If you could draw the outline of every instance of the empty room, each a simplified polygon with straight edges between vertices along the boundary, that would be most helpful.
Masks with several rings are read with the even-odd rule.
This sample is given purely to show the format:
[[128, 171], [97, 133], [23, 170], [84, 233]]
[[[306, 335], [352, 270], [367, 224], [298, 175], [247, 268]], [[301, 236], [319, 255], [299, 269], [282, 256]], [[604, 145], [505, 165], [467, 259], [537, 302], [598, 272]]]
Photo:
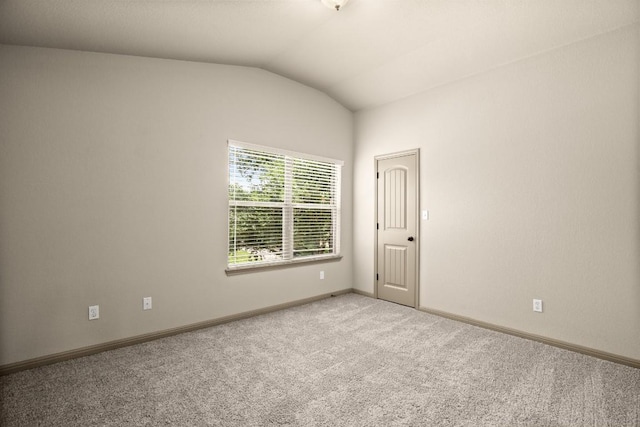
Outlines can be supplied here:
[[130, 426], [139, 425], [238, 426], [288, 425], [295, 426], [640, 426], [640, 0], [0, 0], [0, 426]]

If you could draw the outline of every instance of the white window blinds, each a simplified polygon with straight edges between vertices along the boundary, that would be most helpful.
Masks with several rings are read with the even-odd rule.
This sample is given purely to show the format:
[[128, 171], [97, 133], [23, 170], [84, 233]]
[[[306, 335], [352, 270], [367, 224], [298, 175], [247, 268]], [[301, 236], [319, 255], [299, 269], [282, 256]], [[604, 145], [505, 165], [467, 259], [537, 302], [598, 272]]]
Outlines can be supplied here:
[[229, 222], [228, 269], [236, 269], [320, 259], [339, 255], [340, 227], [340, 182], [342, 162], [324, 158], [233, 141], [229, 141]]

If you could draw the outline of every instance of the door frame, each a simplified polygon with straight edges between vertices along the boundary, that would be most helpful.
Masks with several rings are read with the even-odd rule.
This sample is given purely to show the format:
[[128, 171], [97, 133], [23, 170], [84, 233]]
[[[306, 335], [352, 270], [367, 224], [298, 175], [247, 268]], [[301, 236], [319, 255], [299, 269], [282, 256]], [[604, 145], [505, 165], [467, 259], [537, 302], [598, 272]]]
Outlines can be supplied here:
[[415, 155], [416, 178], [415, 193], [416, 203], [415, 246], [416, 250], [415, 271], [416, 282], [415, 287], [415, 303], [414, 308], [419, 308], [420, 304], [419, 296], [420, 290], [420, 201], [420, 148], [415, 149], [374, 156], [374, 216], [373, 220], [374, 240], [374, 269], [373, 273], [374, 291], [374, 298], [378, 299], [378, 280], [375, 278], [378, 270], [378, 231], [376, 225], [378, 222], [378, 177], [377, 177], [379, 161], [384, 160], [411, 155]]

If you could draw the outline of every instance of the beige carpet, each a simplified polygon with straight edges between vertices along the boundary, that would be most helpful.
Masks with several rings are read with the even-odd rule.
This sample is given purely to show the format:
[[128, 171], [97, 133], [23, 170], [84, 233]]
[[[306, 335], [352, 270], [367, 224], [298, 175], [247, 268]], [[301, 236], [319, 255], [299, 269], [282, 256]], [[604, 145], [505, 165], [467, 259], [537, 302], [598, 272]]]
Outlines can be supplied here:
[[315, 303], [228, 324], [19, 373], [0, 378], [0, 426], [134, 426], [139, 425], [226, 426], [292, 425], [301, 426], [390, 426], [397, 425], [478, 426], [640, 426], [640, 370], [445, 319], [393, 304], [349, 293]]

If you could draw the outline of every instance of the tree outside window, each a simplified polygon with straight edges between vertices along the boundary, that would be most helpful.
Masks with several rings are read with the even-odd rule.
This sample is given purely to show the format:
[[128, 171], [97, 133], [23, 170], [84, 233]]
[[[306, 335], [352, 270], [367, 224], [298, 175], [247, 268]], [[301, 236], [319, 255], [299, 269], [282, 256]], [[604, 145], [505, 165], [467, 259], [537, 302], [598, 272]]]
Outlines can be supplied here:
[[341, 162], [277, 150], [234, 141], [230, 141], [229, 148], [229, 246], [228, 265], [230, 269], [316, 259], [339, 254], [340, 173]]

